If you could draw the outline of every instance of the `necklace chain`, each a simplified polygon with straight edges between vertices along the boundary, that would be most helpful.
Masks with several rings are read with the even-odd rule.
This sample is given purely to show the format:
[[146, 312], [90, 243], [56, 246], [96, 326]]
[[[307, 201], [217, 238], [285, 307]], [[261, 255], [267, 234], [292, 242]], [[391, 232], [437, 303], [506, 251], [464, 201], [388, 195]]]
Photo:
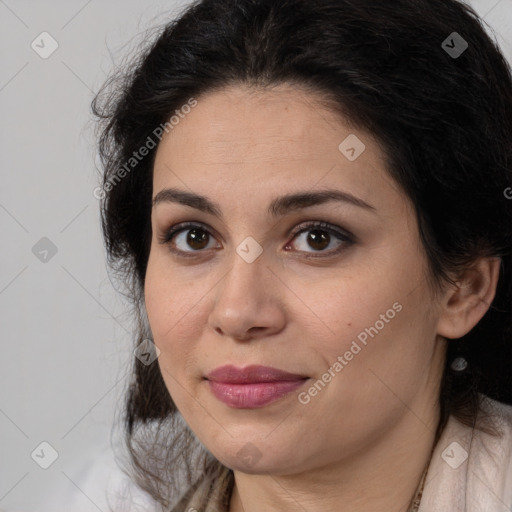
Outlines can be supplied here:
[[414, 497], [408, 510], [408, 512], [418, 512], [423, 492], [429, 465], [428, 464], [424, 471], [417, 489]]

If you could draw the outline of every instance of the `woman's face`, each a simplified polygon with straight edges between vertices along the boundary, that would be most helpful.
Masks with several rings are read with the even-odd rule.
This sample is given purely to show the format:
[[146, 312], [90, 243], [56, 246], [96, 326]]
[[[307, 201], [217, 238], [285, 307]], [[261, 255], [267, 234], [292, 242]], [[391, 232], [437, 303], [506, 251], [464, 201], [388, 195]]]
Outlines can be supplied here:
[[[385, 170], [383, 156], [375, 140], [367, 133], [354, 129], [299, 90], [284, 85], [265, 92], [233, 87], [205, 95], [160, 141], [154, 167], [152, 225], [153, 234], [145, 284], [146, 307], [155, 344], [161, 351], [158, 362], [169, 393], [196, 436], [224, 465], [244, 472], [286, 474], [318, 467], [357, 455], [401, 424], [418, 425], [419, 419], [432, 415], [443, 364], [444, 346], [436, 335], [439, 306], [432, 298], [426, 280], [426, 262], [411, 204]], [[186, 222], [194, 223], [171, 237], [171, 230]], [[268, 367], [291, 375], [263, 369], [247, 370], [250, 365]], [[229, 364], [232, 368], [211, 372]]]

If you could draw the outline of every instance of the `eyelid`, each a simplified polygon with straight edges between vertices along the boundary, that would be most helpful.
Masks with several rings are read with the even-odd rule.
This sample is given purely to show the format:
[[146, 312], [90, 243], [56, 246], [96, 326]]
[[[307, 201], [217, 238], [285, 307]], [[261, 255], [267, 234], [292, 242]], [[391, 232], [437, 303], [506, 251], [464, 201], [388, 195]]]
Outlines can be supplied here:
[[205, 230], [210, 234], [216, 233], [215, 234], [220, 237], [216, 230], [212, 229], [208, 224], [201, 222], [192, 222], [186, 221], [173, 225], [169, 228], [164, 229], [161, 235], [158, 236], [159, 241], [164, 244], [169, 242], [176, 234], [187, 229], [196, 228], [200, 228]]
[[305, 231], [315, 228], [323, 230], [330, 232], [333, 232], [342, 238], [355, 240], [355, 236], [346, 230], [342, 228], [329, 223], [324, 221], [307, 221], [300, 225], [290, 233], [290, 236], [295, 236]]

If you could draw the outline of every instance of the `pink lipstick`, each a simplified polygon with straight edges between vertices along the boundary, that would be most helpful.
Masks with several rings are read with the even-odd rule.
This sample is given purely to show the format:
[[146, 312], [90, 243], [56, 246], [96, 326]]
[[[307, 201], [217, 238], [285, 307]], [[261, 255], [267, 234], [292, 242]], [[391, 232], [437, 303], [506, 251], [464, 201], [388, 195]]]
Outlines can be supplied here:
[[230, 365], [217, 368], [206, 376], [212, 393], [221, 401], [232, 408], [258, 408], [269, 404], [290, 393], [304, 384], [308, 376], [294, 374], [273, 368], [256, 365], [240, 368]]

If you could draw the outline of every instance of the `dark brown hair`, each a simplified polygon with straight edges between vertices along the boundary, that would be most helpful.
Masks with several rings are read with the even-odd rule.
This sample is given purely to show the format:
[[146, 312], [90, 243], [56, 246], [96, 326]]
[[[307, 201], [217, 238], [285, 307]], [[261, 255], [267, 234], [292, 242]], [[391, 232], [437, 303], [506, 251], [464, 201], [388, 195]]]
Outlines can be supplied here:
[[[119, 171], [146, 140], [192, 97], [199, 101], [202, 94], [231, 85], [247, 85], [264, 88], [283, 83], [293, 84], [329, 101], [355, 126], [374, 134], [386, 155], [388, 172], [414, 204], [421, 238], [429, 261], [431, 282], [435, 290], [482, 255], [502, 258], [496, 298], [484, 317], [472, 331], [458, 340], [449, 342], [444, 375], [440, 388], [441, 431], [451, 413], [466, 425], [475, 425], [481, 394], [512, 404], [512, 202], [505, 191], [512, 193], [512, 79], [510, 67], [475, 12], [459, 0], [206, 0], [191, 3], [177, 19], [167, 23], [127, 66], [108, 81], [93, 102], [93, 111], [101, 122], [99, 149], [103, 164], [102, 225], [110, 266], [125, 283], [139, 321], [135, 344], [152, 337], [144, 309], [143, 289], [151, 237], [150, 222], [154, 149], [119, 180]], [[165, 386], [157, 363], [146, 366], [134, 358], [133, 376], [127, 395], [125, 417], [126, 439], [130, 447], [135, 481], [164, 506], [176, 498], [178, 489], [172, 489], [178, 466], [184, 468], [186, 483], [206, 472], [219, 472], [223, 467], [198, 443], [182, 419]], [[453, 372], [449, 366], [455, 355], [463, 355], [470, 364], [465, 372]], [[459, 56], [448, 50], [461, 48], [464, 40], [468, 46]]]

